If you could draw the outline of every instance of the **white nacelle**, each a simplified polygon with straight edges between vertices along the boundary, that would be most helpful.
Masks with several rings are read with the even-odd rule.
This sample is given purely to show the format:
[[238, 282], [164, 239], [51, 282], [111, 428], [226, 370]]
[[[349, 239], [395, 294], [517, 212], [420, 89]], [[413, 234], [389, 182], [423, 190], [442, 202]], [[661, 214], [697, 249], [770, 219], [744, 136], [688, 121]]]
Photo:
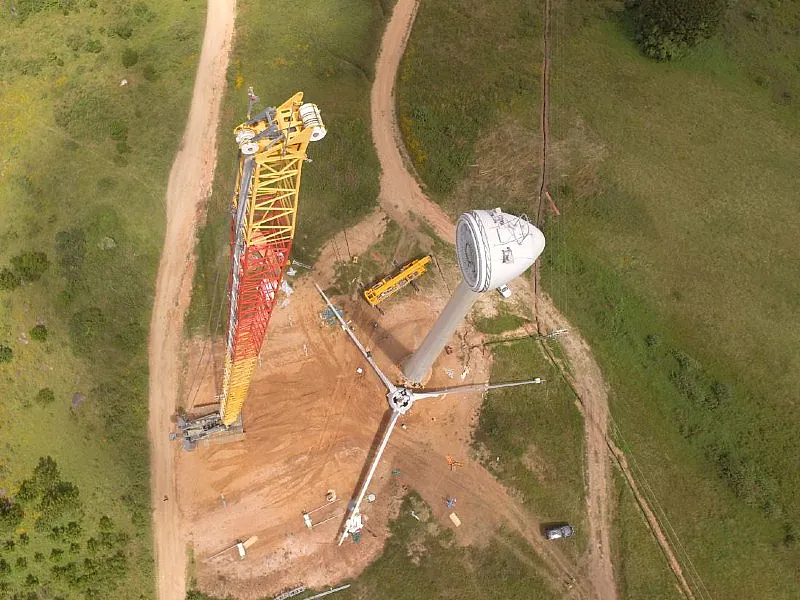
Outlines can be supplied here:
[[484, 292], [508, 283], [531, 267], [544, 250], [545, 238], [540, 230], [528, 222], [525, 218], [507, 214], [497, 208], [493, 210], [474, 210], [461, 215], [456, 226], [456, 249], [458, 261], [466, 283], [474, 292]]

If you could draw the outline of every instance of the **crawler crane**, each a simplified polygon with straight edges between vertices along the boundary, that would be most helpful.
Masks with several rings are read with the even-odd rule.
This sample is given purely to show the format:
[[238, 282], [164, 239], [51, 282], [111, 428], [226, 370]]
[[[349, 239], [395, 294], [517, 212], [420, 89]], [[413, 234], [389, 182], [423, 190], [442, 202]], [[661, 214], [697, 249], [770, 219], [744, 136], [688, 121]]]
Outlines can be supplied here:
[[[236, 183], [232, 199], [230, 269], [228, 280], [229, 304], [228, 308], [224, 372], [218, 412], [189, 421], [180, 418], [178, 424], [183, 436], [185, 450], [191, 450], [199, 440], [223, 433], [242, 432], [241, 414], [268, 325], [289, 259], [295, 229], [302, 168], [307, 159], [306, 153], [309, 142], [321, 140], [327, 133], [316, 104], [303, 103], [303, 92], [299, 92], [278, 107], [270, 107], [235, 128], [234, 135], [240, 151]], [[251, 110], [256, 96], [250, 92]]]

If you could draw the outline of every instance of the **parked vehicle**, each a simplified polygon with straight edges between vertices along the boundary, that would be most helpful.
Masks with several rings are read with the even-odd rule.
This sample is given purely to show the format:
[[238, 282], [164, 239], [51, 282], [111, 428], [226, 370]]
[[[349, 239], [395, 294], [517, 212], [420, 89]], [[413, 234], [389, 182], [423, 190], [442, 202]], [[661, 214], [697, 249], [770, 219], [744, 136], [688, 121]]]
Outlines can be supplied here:
[[512, 292], [508, 286], [509, 285], [503, 284], [497, 288], [498, 293], [504, 298], [510, 298], [512, 294]]
[[570, 537], [574, 534], [574, 530], [572, 526], [568, 524], [563, 525], [555, 527], [548, 528], [545, 533], [548, 540], [552, 540]]

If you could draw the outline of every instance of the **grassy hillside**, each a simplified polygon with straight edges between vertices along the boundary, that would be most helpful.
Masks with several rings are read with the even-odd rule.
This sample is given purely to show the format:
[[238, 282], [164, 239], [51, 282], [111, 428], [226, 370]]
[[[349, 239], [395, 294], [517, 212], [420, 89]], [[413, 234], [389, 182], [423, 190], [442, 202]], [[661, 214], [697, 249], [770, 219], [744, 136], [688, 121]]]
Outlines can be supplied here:
[[153, 593], [148, 484], [146, 340], [155, 275], [163, 234], [163, 204], [169, 167], [180, 140], [188, 108], [205, 14], [203, 1], [164, 2], [89, 0], [72, 2], [3, 2], [0, 14], [0, 230], [0, 347], [0, 390], [0, 493], [4, 517], [0, 526], [0, 543], [6, 568], [0, 563], [0, 587], [3, 597], [40, 590], [62, 598], [119, 597], [150, 597]]
[[538, 173], [537, 160], [539, 121], [537, 104], [540, 92], [542, 13], [540, 2], [514, 2], [510, 0], [453, 2], [430, 0], [421, 2], [408, 45], [398, 73], [397, 96], [399, 125], [412, 162], [430, 194], [454, 215], [474, 206], [474, 198], [480, 198], [481, 206], [503, 205], [507, 209], [529, 210], [529, 198]]
[[[800, 479], [794, 458], [800, 450], [794, 431], [800, 426], [794, 397], [800, 381], [797, 371], [800, 289], [795, 276], [800, 215], [796, 200], [800, 154], [800, 110], [790, 96], [800, 77], [782, 69], [783, 59], [799, 60], [796, 26], [800, 17], [797, 7], [776, 5], [755, 22], [745, 16], [753, 7], [742, 2], [730, 12], [723, 33], [678, 63], [664, 65], [645, 60], [627, 38], [624, 22], [614, 16], [566, 8], [556, 34], [553, 93], [557, 199], [566, 216], [549, 224], [550, 243], [544, 283], [589, 337], [614, 388], [613, 409], [624, 442], [634, 454], [713, 597], [792, 597], [790, 581], [800, 562], [796, 525], [800, 516]], [[768, 45], [754, 28], [772, 39]]]
[[375, 60], [384, 24], [394, 3], [389, 0], [317, 0], [306, 2], [292, 12], [292, 26], [284, 29], [273, 26], [277, 8], [265, 10], [262, 3], [246, 0], [237, 4], [237, 34], [231, 59], [219, 135], [219, 158], [214, 181], [214, 193], [209, 203], [207, 226], [199, 233], [198, 264], [190, 321], [192, 329], [202, 328], [208, 321], [218, 269], [223, 272], [218, 289], [223, 290], [226, 279], [229, 227], [229, 209], [238, 153], [231, 131], [246, 117], [247, 87], [252, 85], [263, 101], [262, 106], [278, 105], [297, 91], [303, 91], [305, 101], [317, 103], [329, 133], [324, 139], [309, 146], [309, 157], [314, 161], [304, 167], [292, 257], [304, 262], [312, 262], [323, 243], [332, 235], [363, 217], [377, 203], [379, 167], [371, 139], [369, 115], [369, 95]]
[[[791, 597], [800, 557], [797, 526], [800, 515], [797, 427], [794, 392], [799, 387], [798, 346], [800, 287], [794, 274], [797, 259], [800, 120], [798, 61], [800, 11], [796, 4], [745, 2], [731, 7], [719, 35], [674, 64], [655, 63], [640, 55], [621, 16], [621, 2], [554, 3], [551, 127], [552, 190], [563, 216], [547, 223], [548, 248], [544, 255], [543, 282], [561, 307], [589, 339], [612, 386], [612, 408], [619, 442], [635, 457], [675, 532], [680, 553], [685, 549], [712, 596], [730, 598]], [[527, 72], [539, 65], [539, 44], [528, 38], [527, 56], [513, 51], [519, 8], [496, 3], [497, 15], [470, 23], [459, 19], [473, 8], [432, 0], [422, 5], [400, 79], [399, 104], [405, 138], [419, 172], [436, 199], [454, 213], [466, 206], [504, 205], [530, 213], [534, 196], [536, 146], [528, 140], [536, 132], [516, 115], [538, 111], [537, 89], [521, 98], [517, 78], [491, 79], [500, 59], [491, 49], [503, 48], [502, 62]], [[617, 546], [642, 549], [646, 534], [633, 519], [622, 517]], [[631, 597], [663, 580], [655, 564], [637, 572], [654, 574], [649, 581], [631, 580], [625, 591]], [[435, 124], [420, 118], [431, 105], [437, 108]], [[474, 106], [480, 122], [465, 120], [465, 106]], [[449, 131], [459, 156], [453, 155], [441, 133]], [[475, 99], [491, 82], [495, 83], [485, 103]], [[636, 559], [645, 563], [649, 554], [637, 551]], [[484, 18], [488, 6], [473, 7]], [[442, 73], [443, 86], [430, 85]], [[538, 16], [543, 7], [526, 5]]]

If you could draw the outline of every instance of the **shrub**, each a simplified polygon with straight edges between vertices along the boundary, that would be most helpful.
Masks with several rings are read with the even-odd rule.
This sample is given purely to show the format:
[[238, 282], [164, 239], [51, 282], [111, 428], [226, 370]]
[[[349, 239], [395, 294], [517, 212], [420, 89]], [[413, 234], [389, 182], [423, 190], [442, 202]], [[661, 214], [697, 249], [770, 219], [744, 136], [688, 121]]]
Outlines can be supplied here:
[[129, 47], [125, 47], [122, 51], [121, 60], [123, 66], [127, 68], [135, 65], [138, 61], [139, 56], [137, 52]]
[[650, 348], [654, 349], [660, 347], [661, 343], [659, 336], [652, 334], [648, 334], [645, 339], [646, 345]]
[[796, 527], [793, 523], [786, 523], [783, 528], [784, 534], [782, 541], [785, 546], [792, 547], [796, 545], [799, 536]]
[[117, 347], [126, 352], [135, 352], [144, 345], [147, 339], [147, 332], [142, 326], [134, 322], [132, 322], [120, 328], [114, 339], [114, 343]]
[[723, 405], [728, 404], [732, 401], [734, 397], [732, 387], [723, 382], [716, 381], [712, 384], [711, 389], [713, 394], [716, 398], [718, 403]]
[[151, 63], [143, 66], [143, 75], [146, 80], [151, 82], [156, 80], [158, 77], [158, 73], [155, 67]]
[[0, 497], [0, 531], [12, 531], [17, 527], [24, 517], [24, 510], [21, 504], [12, 501], [6, 497]]
[[126, 21], [118, 24], [111, 28], [111, 33], [122, 39], [127, 40], [132, 36], [133, 32], [133, 27], [131, 23]]
[[0, 345], [0, 363], [5, 363], [10, 362], [13, 358], [13, 350], [9, 347], [4, 345]]
[[9, 563], [3, 558], [0, 558], [0, 576], [9, 574], [11, 571], [11, 567]]
[[82, 528], [80, 524], [76, 521], [70, 521], [67, 525], [64, 533], [66, 538], [73, 541], [77, 540], [80, 536], [82, 532]]
[[[40, 514], [36, 522], [37, 529], [43, 530], [48, 529], [51, 524], [68, 514], [74, 514], [81, 509], [78, 489], [74, 484], [64, 481], [58, 481], [44, 493], [38, 507]], [[74, 540], [74, 531], [71, 524], [65, 532], [68, 538], [72, 537]]]
[[657, 60], [666, 61], [678, 57], [702, 40], [711, 37], [719, 26], [727, 0], [626, 0], [626, 11], [633, 24], [637, 43], [646, 55]]
[[49, 264], [47, 256], [44, 252], [34, 251], [25, 251], [11, 258], [11, 262], [13, 270], [22, 281], [29, 282], [37, 281], [48, 268]]
[[9, 269], [4, 267], [5, 268], [0, 269], [0, 290], [11, 290], [16, 289], [20, 285], [21, 281], [20, 277], [13, 272]]
[[104, 515], [99, 519], [99, 530], [107, 532], [113, 530], [113, 522], [108, 516]]
[[86, 41], [84, 47], [87, 52], [94, 53], [99, 53], [102, 49], [102, 45], [99, 40], [91, 39]]
[[110, 123], [110, 136], [112, 140], [119, 141], [126, 141], [128, 134], [128, 129], [125, 123], [119, 120], [115, 120]]
[[71, 34], [65, 38], [65, 42], [69, 49], [70, 49], [74, 52], [78, 52], [83, 42], [81, 34]]
[[75, 281], [80, 277], [86, 254], [86, 241], [84, 229], [78, 228], [73, 228], [68, 230], [58, 232], [55, 237], [56, 243], [55, 248], [56, 254], [56, 258], [62, 274], [68, 281]]
[[83, 140], [96, 140], [99, 131], [106, 131], [113, 112], [113, 104], [103, 88], [98, 86], [90, 87], [73, 86], [63, 91], [53, 108], [55, 122], [69, 133], [76, 141]]
[[16, 561], [16, 566], [20, 568], [26, 568], [27, 566], [27, 558], [23, 556], [19, 556]]
[[30, 338], [36, 341], [43, 342], [47, 340], [48, 332], [47, 327], [42, 324], [38, 324], [29, 331]]
[[50, 404], [55, 401], [55, 396], [53, 390], [49, 388], [41, 388], [38, 392], [35, 399], [39, 404], [46, 405]]
[[145, 22], [151, 22], [155, 18], [155, 14], [146, 2], [140, 0], [133, 5], [133, 13], [140, 21]]
[[46, 490], [57, 483], [60, 479], [60, 473], [56, 462], [51, 456], [40, 457], [40, 458], [31, 478], [24, 480], [20, 486], [17, 498], [23, 502], [28, 502], [37, 498], [43, 494]]
[[192, 31], [184, 22], [180, 21], [176, 21], [171, 24], [169, 29], [173, 36], [177, 41], [184, 42], [190, 39], [192, 35]]
[[96, 307], [92, 307], [78, 311], [73, 314], [70, 320], [70, 337], [73, 349], [77, 354], [86, 356], [90, 354], [97, 342], [103, 334], [106, 326], [106, 319], [102, 311]]

